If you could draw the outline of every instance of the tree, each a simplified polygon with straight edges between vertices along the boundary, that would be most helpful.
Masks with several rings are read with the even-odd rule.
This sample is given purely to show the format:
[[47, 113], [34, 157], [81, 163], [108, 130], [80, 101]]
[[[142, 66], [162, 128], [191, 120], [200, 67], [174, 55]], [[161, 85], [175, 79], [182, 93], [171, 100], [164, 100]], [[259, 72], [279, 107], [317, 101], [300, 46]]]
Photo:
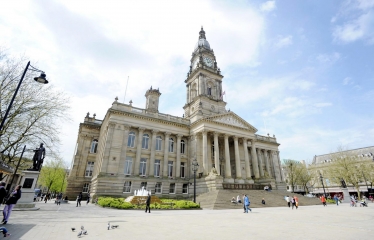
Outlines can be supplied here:
[[42, 187], [47, 187], [47, 193], [51, 191], [52, 192], [64, 192], [66, 188], [67, 183], [66, 182], [66, 165], [64, 161], [60, 158], [54, 158], [44, 163], [39, 176], [38, 183], [38, 184], [44, 186]]
[[[64, 93], [55, 89], [52, 84], [42, 85], [35, 82], [32, 78], [36, 76], [35, 72], [28, 71], [11, 108], [3, 128], [0, 132], [0, 157], [2, 161], [14, 166], [15, 157], [19, 156], [24, 144], [31, 148], [38, 147], [40, 143], [43, 143], [48, 151], [48, 154], [57, 152], [59, 143], [59, 127], [62, 121], [69, 119], [67, 112], [69, 108], [69, 100]], [[1, 122], [8, 107], [26, 65], [27, 60], [23, 57], [19, 58], [8, 57], [4, 50], [0, 49], [0, 120]]]
[[296, 170], [298, 173], [297, 184], [301, 185], [306, 193], [308, 193], [309, 192], [308, 185], [311, 186], [315, 185], [314, 184], [313, 178], [314, 180], [314, 172], [308, 170], [307, 166], [303, 164], [299, 164], [298, 166], [297, 164], [297, 170]]
[[291, 186], [291, 191], [293, 194], [295, 185], [297, 185], [298, 179], [300, 174], [299, 165], [303, 165], [299, 162], [294, 160], [284, 160], [285, 168], [288, 178], [288, 184], [292, 185]]
[[346, 185], [352, 185], [356, 189], [357, 195], [360, 199], [360, 183], [364, 182], [363, 177], [363, 170], [366, 164], [363, 160], [367, 160], [364, 158], [362, 158], [347, 151], [345, 151], [341, 148], [339, 148], [339, 151], [330, 155], [331, 157], [331, 162], [327, 168], [326, 167], [327, 175], [330, 177], [331, 181], [340, 186]]

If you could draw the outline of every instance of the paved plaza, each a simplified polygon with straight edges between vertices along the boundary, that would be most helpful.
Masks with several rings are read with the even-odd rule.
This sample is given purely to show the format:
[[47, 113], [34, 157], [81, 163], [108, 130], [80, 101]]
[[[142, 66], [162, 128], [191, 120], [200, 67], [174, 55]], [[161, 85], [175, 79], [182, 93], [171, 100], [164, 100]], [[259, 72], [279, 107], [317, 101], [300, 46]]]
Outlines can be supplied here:
[[[292, 210], [286, 207], [253, 209], [252, 213], [245, 214], [241, 210], [155, 210], [147, 214], [140, 210], [124, 210], [106, 209], [90, 204], [82, 203], [82, 207], [76, 207], [74, 202], [58, 206], [51, 201], [47, 203], [39, 202], [35, 205], [41, 209], [37, 211], [13, 211], [9, 221], [5, 226], [12, 235], [9, 239], [46, 239], [50, 240], [65, 239], [77, 239], [78, 230], [82, 224], [89, 233], [80, 239], [159, 239], [285, 239], [369, 239], [373, 237], [374, 209], [374, 204], [370, 204], [367, 208], [351, 207], [347, 204], [322, 206], [309, 206], [301, 207], [297, 210]], [[120, 226], [116, 229], [107, 230], [107, 223]], [[72, 227], [77, 228], [75, 232], [70, 231]]]

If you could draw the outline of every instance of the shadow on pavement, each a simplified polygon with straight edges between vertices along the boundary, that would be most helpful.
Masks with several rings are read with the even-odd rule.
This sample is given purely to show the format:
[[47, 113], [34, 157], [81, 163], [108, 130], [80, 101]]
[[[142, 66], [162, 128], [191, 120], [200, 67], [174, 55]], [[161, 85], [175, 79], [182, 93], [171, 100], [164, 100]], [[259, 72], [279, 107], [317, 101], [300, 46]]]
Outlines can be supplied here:
[[[37, 225], [35, 224], [7, 224], [5, 225], [0, 225], [0, 227], [5, 227], [11, 235], [11, 239], [22, 239], [22, 237], [34, 227]], [[2, 239], [2, 236], [1, 237]]]

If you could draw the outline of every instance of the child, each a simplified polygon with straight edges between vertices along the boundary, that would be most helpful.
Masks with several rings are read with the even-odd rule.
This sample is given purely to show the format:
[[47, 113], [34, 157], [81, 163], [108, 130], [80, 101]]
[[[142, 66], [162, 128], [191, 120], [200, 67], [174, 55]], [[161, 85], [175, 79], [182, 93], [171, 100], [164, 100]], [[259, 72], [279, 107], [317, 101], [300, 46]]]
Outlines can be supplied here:
[[9, 234], [7, 229], [4, 227], [0, 227], [0, 232], [2, 232], [4, 237], [10, 236], [12, 234]]

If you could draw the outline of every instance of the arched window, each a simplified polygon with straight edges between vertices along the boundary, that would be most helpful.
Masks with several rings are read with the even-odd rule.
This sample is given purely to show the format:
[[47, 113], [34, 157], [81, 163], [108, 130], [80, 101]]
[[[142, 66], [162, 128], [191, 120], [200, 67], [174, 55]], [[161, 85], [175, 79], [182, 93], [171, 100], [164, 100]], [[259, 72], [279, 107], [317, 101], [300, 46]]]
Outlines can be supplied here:
[[148, 134], [144, 134], [142, 140], [142, 149], [148, 149], [149, 135]]
[[135, 134], [134, 132], [130, 132], [128, 138], [128, 147], [134, 147], [135, 139]]
[[169, 141], [169, 152], [174, 152], [174, 142], [173, 138], [170, 138]]
[[183, 140], [181, 140], [181, 147], [180, 145], [181, 149], [182, 150], [180, 150], [182, 154], [185, 154], [185, 141]]
[[156, 139], [156, 151], [161, 151], [162, 145], [162, 137], [161, 136], [157, 136]]
[[210, 83], [208, 83], [207, 94], [207, 95], [211, 96], [212, 94], [212, 84]]
[[96, 153], [97, 151], [98, 140], [94, 139], [91, 144], [90, 153]]

